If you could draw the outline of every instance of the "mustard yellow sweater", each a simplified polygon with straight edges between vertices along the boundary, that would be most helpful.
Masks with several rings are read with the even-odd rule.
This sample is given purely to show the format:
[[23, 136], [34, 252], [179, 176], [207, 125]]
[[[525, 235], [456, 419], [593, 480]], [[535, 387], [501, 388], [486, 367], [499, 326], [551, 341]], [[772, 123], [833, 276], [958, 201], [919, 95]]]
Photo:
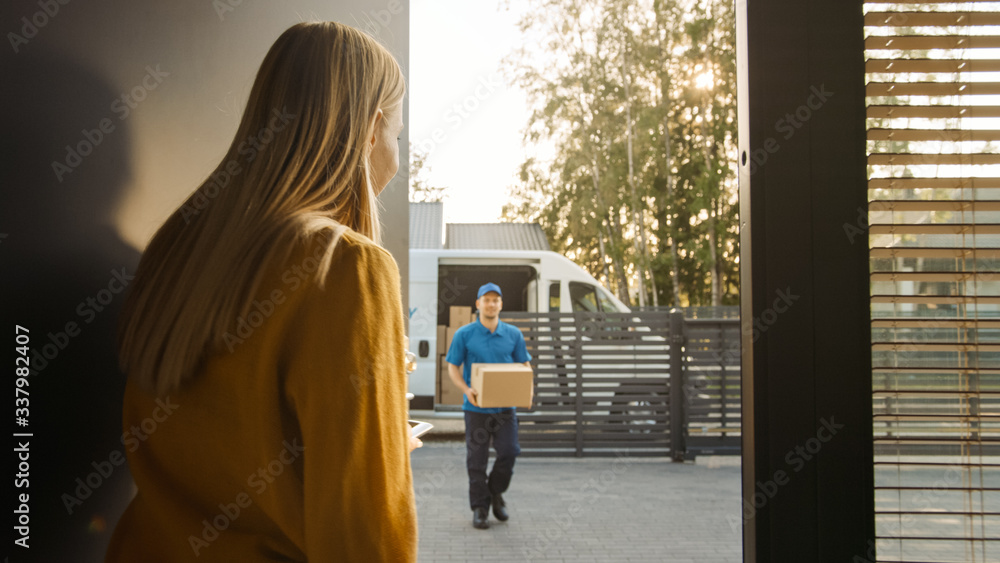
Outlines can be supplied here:
[[138, 492], [116, 527], [106, 558], [108, 563], [309, 561], [314, 562], [365, 561], [415, 562], [417, 547], [416, 512], [409, 457], [403, 357], [404, 335], [398, 268], [390, 254], [359, 234], [348, 230], [339, 241], [324, 289], [311, 282], [321, 247], [315, 240], [301, 244], [287, 261], [269, 268], [250, 313], [236, 322], [225, 349], [207, 359], [199, 373], [168, 397], [154, 398], [128, 383], [124, 405], [124, 445]]

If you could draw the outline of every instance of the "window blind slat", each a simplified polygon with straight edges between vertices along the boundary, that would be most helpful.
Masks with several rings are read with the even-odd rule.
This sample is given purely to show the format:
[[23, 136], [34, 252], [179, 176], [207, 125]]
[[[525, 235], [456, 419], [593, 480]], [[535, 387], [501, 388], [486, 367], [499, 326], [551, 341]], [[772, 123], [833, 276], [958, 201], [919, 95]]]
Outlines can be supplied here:
[[947, 352], [951, 351], [981, 353], [982, 352], [996, 352], [1000, 351], [1000, 344], [951, 343], [933, 343], [918, 341], [905, 341], [888, 343], [872, 342], [872, 351], [885, 351], [902, 352], [906, 353], [923, 351], [932, 352]]
[[1000, 272], [994, 271], [960, 272], [923, 272], [896, 271], [892, 272], [879, 272], [871, 274], [870, 279], [874, 282], [881, 281], [894, 282], [907, 281], [930, 282], [973, 281], [991, 281], [1000, 279]]
[[869, 212], [938, 211], [964, 212], [983, 211], [1000, 211], [1000, 200], [874, 200], [869, 202]]
[[1000, 248], [980, 248], [976, 249], [940, 247], [936, 248], [916, 247], [880, 247], [872, 246], [870, 250], [870, 258], [877, 259], [928, 258], [946, 258], [980, 260], [1000, 260]]
[[955, 4], [962, 5], [966, 4], [985, 3], [995, 4], [998, 0], [966, 0], [962, 2], [901, 2], [898, 0], [866, 0], [865, 5], [891, 4], [896, 5], [903, 4], [916, 5], [945, 6], [951, 4]]
[[1000, 25], [1000, 14], [985, 12], [913, 12], [902, 11], [898, 12], [870, 12], [865, 15], [865, 25], [871, 27], [943, 27]]
[[869, 119], [911, 118], [942, 119], [977, 118], [991, 118], [1000, 117], [1000, 106], [989, 105], [975, 106], [929, 105], [886, 105], [874, 104], [868, 106], [866, 113]]
[[1000, 94], [1000, 84], [992, 82], [906, 82], [902, 83], [886, 82], [869, 82], [866, 86], [866, 94], [871, 97], [890, 96], [947, 96], [970, 95], [995, 95]]
[[[1000, 420], [1000, 414], [975, 414], [957, 415], [941, 414], [937, 415], [931, 414], [876, 414], [874, 417], [875, 421], [898, 420], [916, 422], [941, 421], [964, 422], [977, 421], [995, 421]], [[1000, 427], [995, 430], [1000, 433]]]
[[905, 59], [901, 60], [887, 59], [869, 59], [866, 63], [866, 72], [886, 74], [896, 73], [903, 74], [915, 73], [920, 74], [943, 73], [976, 72], [1000, 72], [1000, 60], [990, 60], [980, 59], [972, 60], [956, 59], [952, 60], [916, 59]]
[[896, 178], [871, 178], [868, 184], [870, 190], [909, 189], [1000, 189], [1000, 178], [992, 177], [979, 177], [970, 176], [955, 178], [934, 178], [918, 177]]
[[902, 296], [898, 295], [873, 295], [871, 299], [872, 303], [903, 304], [944, 305], [985, 304], [993, 305], [1000, 304], [1000, 296], [957, 296], [935, 295]]
[[919, 398], [923, 399], [938, 398], [953, 400], [958, 399], [982, 396], [1000, 398], [1000, 391], [996, 392], [972, 391], [958, 391], [950, 392], [940, 391], [908, 390], [895, 390], [877, 389], [875, 393], [876, 398], [894, 397], [901, 398]]
[[993, 49], [1000, 48], [1000, 37], [996, 36], [974, 35], [958, 36], [952, 35], [900, 36], [869, 36], [865, 42], [865, 48], [869, 50], [942, 50]]
[[1000, 140], [1000, 130], [925, 129], [903, 129], [881, 128], [869, 128], [867, 138], [871, 141], [930, 141], [953, 142], [972, 142], [976, 141], [987, 142]]
[[980, 328], [996, 328], [1000, 329], [1000, 319], [943, 319], [939, 318], [917, 319], [893, 319], [874, 319], [870, 325], [874, 328], [947, 328], [951, 329]]
[[938, 234], [977, 235], [987, 235], [1000, 234], [1000, 224], [896, 224], [871, 224], [868, 231], [873, 235], [882, 234]]
[[868, 162], [871, 165], [902, 166], [913, 165], [956, 165], [975, 166], [1000, 164], [1000, 154], [952, 154], [912, 153], [877, 153], [869, 155]]
[[[961, 445], [969, 440], [967, 438], [959, 437], [950, 438], [945, 436], [928, 436], [922, 437], [878, 437], [873, 441], [877, 445], [912, 445], [935, 446], [948, 446]], [[1000, 444], [1000, 439], [982, 439], [981, 441], [991, 445], [995, 445]]]

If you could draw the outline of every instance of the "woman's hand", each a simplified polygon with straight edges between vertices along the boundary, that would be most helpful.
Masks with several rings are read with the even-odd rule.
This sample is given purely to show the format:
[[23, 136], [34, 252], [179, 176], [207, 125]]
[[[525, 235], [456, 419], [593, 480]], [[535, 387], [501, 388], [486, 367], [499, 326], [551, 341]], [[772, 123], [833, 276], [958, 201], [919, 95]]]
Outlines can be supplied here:
[[419, 438], [413, 437], [411, 435], [410, 439], [409, 450], [411, 452], [415, 449], [421, 447], [422, 447], [422, 442]]

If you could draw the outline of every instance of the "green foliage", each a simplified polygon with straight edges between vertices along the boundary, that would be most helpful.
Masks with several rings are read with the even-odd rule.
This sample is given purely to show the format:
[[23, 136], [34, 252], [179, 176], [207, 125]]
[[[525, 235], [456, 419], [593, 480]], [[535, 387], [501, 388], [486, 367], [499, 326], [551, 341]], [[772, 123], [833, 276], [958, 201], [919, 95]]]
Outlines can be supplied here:
[[[735, 167], [736, 119], [735, 18], [732, 3], [719, 0], [601, 0], [595, 1], [539, 0], [520, 23], [525, 45], [506, 58], [504, 70], [510, 81], [527, 91], [533, 109], [523, 137], [527, 146], [549, 146], [555, 150], [551, 162], [529, 157], [503, 211], [505, 219], [541, 222], [553, 248], [570, 256], [626, 301], [633, 301], [639, 276], [646, 278], [650, 301], [662, 305], [717, 305], [738, 303], [738, 228]], [[635, 237], [645, 233], [646, 261]], [[631, 155], [629, 149], [627, 115], [631, 115]], [[636, 197], [632, 195], [629, 172], [630, 157]]]
[[419, 150], [410, 142], [409, 149], [409, 202], [441, 202], [446, 196], [447, 188], [433, 186], [429, 184], [426, 177], [430, 169], [426, 164], [427, 152]]

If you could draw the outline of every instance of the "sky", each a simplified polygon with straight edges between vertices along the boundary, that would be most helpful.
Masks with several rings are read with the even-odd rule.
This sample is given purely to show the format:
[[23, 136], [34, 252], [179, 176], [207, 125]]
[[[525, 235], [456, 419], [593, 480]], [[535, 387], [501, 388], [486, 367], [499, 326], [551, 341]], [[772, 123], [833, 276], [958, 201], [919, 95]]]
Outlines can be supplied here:
[[525, 128], [530, 112], [523, 92], [518, 88], [508, 86], [500, 70], [501, 60], [518, 45], [521, 37], [516, 25], [525, 2], [513, 0], [503, 8], [498, 0], [412, 0], [410, 34], [409, 135], [412, 145], [429, 151], [427, 177], [431, 185], [447, 187], [444, 205], [445, 223], [498, 222], [510, 186], [514, 183], [517, 170], [524, 158], [521, 131]]

